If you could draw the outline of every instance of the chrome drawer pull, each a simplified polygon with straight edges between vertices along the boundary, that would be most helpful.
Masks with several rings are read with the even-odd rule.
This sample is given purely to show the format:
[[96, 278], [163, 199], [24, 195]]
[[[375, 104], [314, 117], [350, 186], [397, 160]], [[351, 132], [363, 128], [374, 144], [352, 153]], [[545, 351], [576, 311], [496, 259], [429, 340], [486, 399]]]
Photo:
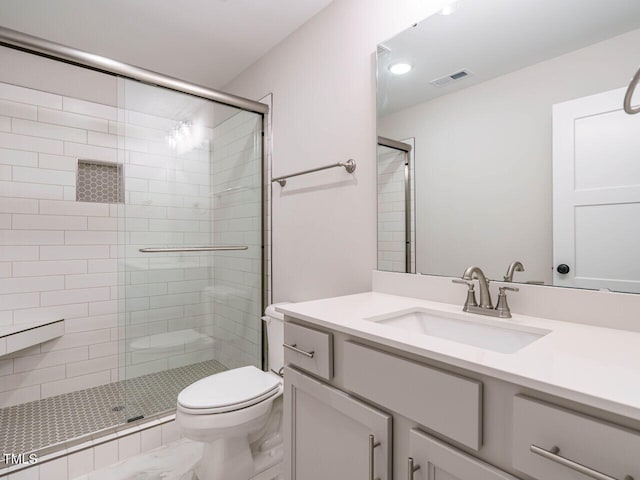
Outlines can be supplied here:
[[414, 466], [414, 460], [411, 456], [408, 459], [408, 480], [413, 480], [414, 478], [414, 472], [415, 472], [420, 469], [420, 468], [419, 464]]
[[303, 355], [308, 357], [309, 358], [313, 358], [315, 353], [314, 351], [308, 352], [297, 348], [297, 344], [290, 345], [285, 343], [283, 346], [284, 347], [295, 352]]
[[[615, 478], [590, 468], [559, 455], [560, 450], [559, 447], [555, 446], [548, 450], [542, 448], [535, 445], [531, 445], [529, 450], [533, 453], [567, 467], [587, 476], [588, 476], [597, 480], [619, 480]], [[623, 480], [635, 480], [630, 475], [626, 475]]]
[[375, 442], [375, 437], [371, 433], [369, 436], [369, 480], [381, 480], [378, 478], [374, 477], [374, 449], [382, 444], [379, 442]]

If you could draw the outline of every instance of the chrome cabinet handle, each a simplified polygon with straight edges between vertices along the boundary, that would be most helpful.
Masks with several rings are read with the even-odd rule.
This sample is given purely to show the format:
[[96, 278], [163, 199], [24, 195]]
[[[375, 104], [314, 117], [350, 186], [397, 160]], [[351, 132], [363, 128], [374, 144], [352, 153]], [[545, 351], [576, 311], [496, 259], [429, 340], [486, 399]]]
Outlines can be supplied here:
[[408, 459], [408, 480], [413, 480], [414, 478], [414, 472], [415, 472], [420, 469], [420, 468], [419, 464], [414, 466], [414, 460], [411, 456]]
[[295, 352], [303, 355], [309, 358], [313, 358], [315, 353], [314, 351], [308, 352], [297, 348], [297, 344], [290, 345], [285, 343], [284, 345], [283, 343], [283, 347]]
[[[529, 450], [533, 453], [583, 474], [597, 480], [619, 480], [616, 478], [605, 474], [569, 459], [559, 455], [560, 450], [559, 447], [555, 446], [548, 450], [542, 448], [535, 445], [531, 445]], [[626, 475], [623, 480], [635, 480], [630, 475]]]
[[381, 445], [381, 443], [375, 441], [374, 435], [370, 434], [369, 437], [369, 480], [381, 480], [374, 476], [374, 462], [375, 458], [374, 453], [375, 448]]

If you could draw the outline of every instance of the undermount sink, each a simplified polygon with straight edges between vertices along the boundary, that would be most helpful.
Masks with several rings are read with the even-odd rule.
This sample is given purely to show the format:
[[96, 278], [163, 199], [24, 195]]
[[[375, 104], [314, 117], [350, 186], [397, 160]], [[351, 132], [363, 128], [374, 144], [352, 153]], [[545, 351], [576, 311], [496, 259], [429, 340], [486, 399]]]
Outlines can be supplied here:
[[551, 332], [543, 329], [516, 325], [508, 325], [503, 321], [497, 321], [476, 316], [470, 318], [469, 314], [446, 312], [421, 308], [414, 308], [406, 310], [369, 318], [367, 320], [399, 329], [414, 334], [431, 336], [453, 341], [501, 353], [514, 353]]

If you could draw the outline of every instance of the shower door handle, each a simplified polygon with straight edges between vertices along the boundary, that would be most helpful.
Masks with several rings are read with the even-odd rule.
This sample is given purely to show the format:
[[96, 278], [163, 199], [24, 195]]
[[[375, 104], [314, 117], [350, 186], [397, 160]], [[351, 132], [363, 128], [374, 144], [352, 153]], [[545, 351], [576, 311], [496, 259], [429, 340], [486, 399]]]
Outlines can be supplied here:
[[247, 250], [249, 246], [235, 245], [225, 245], [217, 246], [184, 247], [152, 248], [143, 248], [139, 249], [139, 252], [144, 253], [149, 253], [194, 252], [221, 251], [228, 251]]

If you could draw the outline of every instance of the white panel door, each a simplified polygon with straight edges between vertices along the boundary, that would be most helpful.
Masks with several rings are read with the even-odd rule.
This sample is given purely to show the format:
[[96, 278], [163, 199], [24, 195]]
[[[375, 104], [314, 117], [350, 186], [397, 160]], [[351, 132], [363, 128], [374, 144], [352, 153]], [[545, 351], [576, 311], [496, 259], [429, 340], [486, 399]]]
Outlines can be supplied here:
[[640, 115], [634, 116], [624, 113], [622, 107], [624, 88], [553, 105], [553, 171], [554, 285], [640, 293], [640, 183]]

